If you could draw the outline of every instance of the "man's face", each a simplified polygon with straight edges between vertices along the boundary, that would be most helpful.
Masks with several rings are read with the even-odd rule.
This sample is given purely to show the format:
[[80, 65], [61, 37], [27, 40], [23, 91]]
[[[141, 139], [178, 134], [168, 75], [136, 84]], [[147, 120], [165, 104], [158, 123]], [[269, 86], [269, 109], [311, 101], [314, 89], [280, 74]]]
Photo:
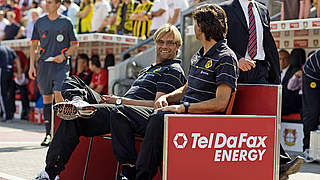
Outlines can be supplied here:
[[60, 3], [56, 3], [56, 1], [54, 0], [46, 0], [46, 9], [50, 15], [50, 13], [54, 13], [58, 11], [57, 10], [61, 4]]
[[35, 20], [37, 20], [39, 16], [38, 13], [34, 12], [32, 12], [31, 16], [32, 14], [32, 21], [35, 22], [37, 21]]
[[279, 54], [280, 64], [280, 69], [282, 70], [289, 66], [290, 62], [290, 58], [288, 54], [284, 52], [280, 52]]
[[167, 34], [166, 34], [157, 41], [156, 44], [157, 59], [161, 61], [162, 62], [169, 59], [175, 59], [178, 51], [179, 47], [175, 41], [174, 40], [174, 35], [171, 33]]
[[86, 70], [87, 66], [86, 61], [83, 59], [79, 58], [77, 61], [77, 73], [80, 73]]

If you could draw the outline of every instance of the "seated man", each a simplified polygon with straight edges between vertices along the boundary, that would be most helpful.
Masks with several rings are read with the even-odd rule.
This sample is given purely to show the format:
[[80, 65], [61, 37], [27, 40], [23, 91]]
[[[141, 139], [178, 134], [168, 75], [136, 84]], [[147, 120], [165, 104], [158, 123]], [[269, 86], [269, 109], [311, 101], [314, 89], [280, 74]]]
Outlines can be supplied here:
[[[123, 179], [150, 180], [155, 176], [162, 160], [163, 130], [164, 114], [173, 113], [224, 113], [232, 93], [236, 89], [239, 72], [236, 54], [228, 47], [225, 39], [227, 31], [227, 21], [226, 14], [220, 6], [213, 4], [207, 4], [197, 8], [193, 13], [193, 17], [195, 21], [194, 29], [197, 40], [200, 40], [203, 47], [192, 57], [188, 80], [187, 84], [171, 93], [162, 96], [157, 99], [154, 106], [159, 110], [151, 115], [148, 120], [139, 123], [145, 125], [137, 127], [132, 125], [133, 121], [128, 121], [124, 118], [123, 111], [125, 107], [119, 107], [111, 112], [111, 116], [114, 117], [111, 121], [112, 139], [112, 144], [116, 158], [123, 166], [121, 175]], [[137, 133], [144, 136], [144, 140], [141, 147], [137, 162], [134, 147], [134, 134]], [[137, 170], [137, 175], [135, 178], [135, 170]], [[122, 128], [122, 132], [117, 130]]]
[[91, 72], [93, 72], [90, 84], [89, 83], [89, 87], [99, 94], [107, 94], [108, 90], [108, 71], [105, 69], [101, 67], [100, 58], [98, 55], [93, 55], [90, 60], [89, 63], [89, 68]]
[[[110, 133], [110, 119], [114, 117], [110, 116], [111, 110], [122, 104], [129, 105], [137, 105], [135, 106], [126, 106], [127, 120], [131, 121], [144, 119], [147, 120], [149, 116], [153, 111], [152, 107], [154, 103], [160, 96], [171, 92], [183, 86], [186, 82], [183, 70], [179, 64], [181, 61], [176, 58], [179, 48], [182, 43], [181, 35], [175, 26], [166, 24], [159, 29], [154, 37], [156, 44], [156, 64], [143, 69], [138, 77], [124, 97], [120, 97], [109, 95], [101, 96], [88, 87], [80, 80], [75, 77], [66, 79], [63, 86], [62, 94], [64, 99], [69, 101], [56, 104], [54, 108], [58, 116], [65, 120], [61, 121], [60, 125], [51, 143], [47, 153], [45, 170], [40, 173], [36, 179], [48, 179], [53, 180], [64, 168], [76, 146], [78, 145], [80, 136], [90, 137]], [[97, 104], [99, 103], [110, 103], [108, 104]]]

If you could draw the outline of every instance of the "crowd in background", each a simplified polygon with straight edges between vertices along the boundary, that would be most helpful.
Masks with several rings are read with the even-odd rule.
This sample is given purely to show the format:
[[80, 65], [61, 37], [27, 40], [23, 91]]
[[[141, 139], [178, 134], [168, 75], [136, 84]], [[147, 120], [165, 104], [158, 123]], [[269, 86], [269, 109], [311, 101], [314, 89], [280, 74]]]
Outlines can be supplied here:
[[310, 14], [310, 11], [313, 7], [316, 8], [316, 17], [320, 17], [320, 5], [319, 0], [280, 0], [281, 2], [281, 20], [301, 19], [309, 18]]

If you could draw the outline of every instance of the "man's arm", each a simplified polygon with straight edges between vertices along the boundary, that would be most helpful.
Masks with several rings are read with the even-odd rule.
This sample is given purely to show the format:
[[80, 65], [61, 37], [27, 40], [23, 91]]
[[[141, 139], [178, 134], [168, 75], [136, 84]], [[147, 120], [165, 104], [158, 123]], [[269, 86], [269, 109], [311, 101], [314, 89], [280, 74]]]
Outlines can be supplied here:
[[18, 57], [14, 59], [16, 65], [17, 73], [17, 79], [20, 80], [21, 80], [22, 77], [21, 76], [22, 72], [21, 63]]
[[174, 104], [179, 103], [179, 102], [183, 96], [188, 86], [188, 81], [185, 85], [168, 94], [162, 96], [156, 101], [155, 101], [154, 105], [154, 109], [162, 108], [168, 106], [170, 104]]
[[98, 85], [95, 89], [94, 87], [94, 91], [100, 94], [104, 88], [104, 85]]
[[[69, 56], [73, 54], [73, 51], [74, 53], [77, 49], [79, 45], [79, 42], [77, 41], [73, 41], [69, 49], [65, 52], [67, 56]], [[53, 61], [57, 63], [62, 63], [65, 59], [66, 61], [65, 55], [62, 53], [56, 56], [55, 57]]]
[[[157, 91], [156, 96], [154, 101], [150, 100], [137, 100], [124, 97], [122, 97], [122, 104], [129, 105], [140, 106], [153, 107], [154, 103], [162, 96], [166, 94], [162, 92], [158, 92]], [[120, 97], [113, 95], [106, 95], [102, 96], [103, 99], [101, 103], [115, 104], [116, 100]]]
[[30, 79], [35, 80], [36, 75], [35, 62], [35, 58], [37, 53], [38, 47], [38, 42], [39, 42], [38, 40], [34, 40], [34, 42], [33, 40], [30, 48], [30, 66], [28, 74]]
[[[188, 109], [189, 114], [190, 113], [207, 113], [224, 112], [228, 104], [231, 94], [232, 88], [226, 84], [222, 84], [218, 86], [216, 93], [216, 98], [215, 98], [205, 101], [197, 103], [191, 103]], [[180, 104], [181, 105], [175, 105], [169, 106], [159, 109], [160, 110], [165, 111], [169, 111], [179, 113], [184, 113], [185, 109], [184, 105]]]
[[169, 17], [168, 23], [171, 24], [175, 24], [177, 21], [179, 16], [180, 10], [181, 9], [176, 9], [175, 8], [173, 17]]

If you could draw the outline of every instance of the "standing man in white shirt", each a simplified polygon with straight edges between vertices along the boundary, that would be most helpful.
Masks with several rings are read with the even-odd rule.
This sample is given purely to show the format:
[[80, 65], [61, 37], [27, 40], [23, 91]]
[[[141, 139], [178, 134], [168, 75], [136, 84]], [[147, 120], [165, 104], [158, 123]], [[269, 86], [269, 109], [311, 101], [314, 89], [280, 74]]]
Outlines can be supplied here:
[[159, 28], [163, 25], [167, 23], [169, 19], [168, 11], [169, 9], [167, 0], [154, 0], [153, 5], [151, 12], [151, 13], [148, 14], [149, 19], [153, 19], [151, 20], [150, 35], [150, 36], [154, 34], [158, 28]]
[[76, 26], [78, 22], [78, 17], [75, 16], [80, 9], [78, 5], [73, 2], [73, 0], [64, 0], [64, 2], [63, 2], [65, 7], [67, 8], [67, 15], [71, 20], [74, 28], [76, 28]]
[[108, 3], [104, 0], [96, 0], [95, 4], [94, 5], [93, 15], [91, 23], [91, 32], [97, 32], [100, 26], [103, 22], [104, 20], [108, 15], [111, 10], [110, 4]]
[[181, 12], [189, 7], [188, 1], [186, 0], [166, 0], [168, 1], [169, 13], [169, 18], [168, 23], [171, 24], [180, 24], [180, 16]]

